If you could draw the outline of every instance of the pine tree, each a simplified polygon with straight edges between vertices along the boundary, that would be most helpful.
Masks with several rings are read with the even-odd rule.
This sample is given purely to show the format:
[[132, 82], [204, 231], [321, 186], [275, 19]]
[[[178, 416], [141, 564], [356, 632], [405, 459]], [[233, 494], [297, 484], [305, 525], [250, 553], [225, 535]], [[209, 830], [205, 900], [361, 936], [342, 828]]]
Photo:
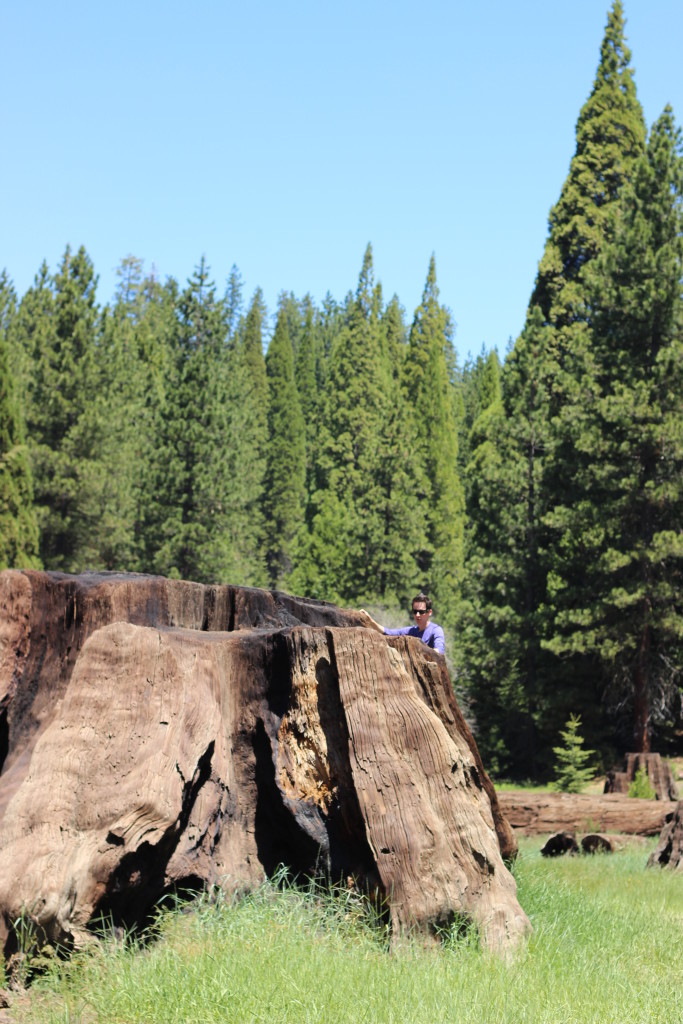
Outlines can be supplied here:
[[174, 384], [172, 343], [177, 327], [175, 312], [177, 286], [172, 280], [162, 287], [153, 275], [144, 277], [141, 259], [128, 255], [117, 270], [118, 284], [113, 306], [105, 308], [96, 356], [99, 384], [98, 394], [94, 397], [107, 424], [101, 452], [103, 482], [100, 511], [95, 527], [100, 562], [108, 568], [151, 572], [155, 564], [155, 553], [160, 543], [164, 516], [158, 504], [164, 499], [167, 464], [157, 465], [162, 435], [164, 395]]
[[462, 404], [462, 414], [458, 442], [459, 468], [463, 476], [472, 454], [471, 442], [471, 432], [475, 423], [483, 412], [493, 404], [500, 401], [502, 396], [501, 367], [496, 349], [488, 351], [482, 346], [482, 351], [473, 362], [470, 358], [459, 376], [458, 387]]
[[[495, 650], [506, 651], [503, 669], [511, 674], [499, 687], [511, 686], [523, 720], [530, 768], [517, 765], [519, 774], [547, 770], [551, 741], [571, 707], [580, 706], [590, 731], [599, 730], [599, 670], [589, 654], [573, 661], [558, 659], [552, 649], [555, 590], [553, 583], [558, 538], [553, 528], [553, 509], [571, 504], [575, 450], [566, 433], [570, 410], [578, 410], [592, 373], [591, 335], [587, 303], [589, 267], [609, 242], [613, 230], [612, 213], [643, 149], [645, 130], [630, 67], [630, 55], [624, 41], [623, 7], [616, 0], [609, 15], [594, 87], [578, 119], [576, 151], [559, 200], [549, 216], [549, 235], [530, 302], [526, 325], [503, 372], [504, 422], [497, 431], [501, 448], [491, 463], [491, 492], [478, 498], [493, 522], [507, 521], [506, 532], [490, 534], [480, 522], [475, 528], [474, 551], [485, 555], [492, 581], [497, 567], [508, 572], [497, 588], [476, 589], [479, 598], [491, 602], [490, 607], [471, 610], [485, 622], [500, 619], [507, 624], [493, 640]], [[502, 702], [490, 712], [497, 713], [503, 734], [511, 724]], [[484, 704], [489, 705], [480, 676], [473, 681]], [[509, 478], [512, 491], [506, 494], [497, 476]], [[487, 537], [488, 549], [482, 547], [476, 531]], [[492, 502], [504, 502], [505, 508], [495, 508]]]
[[68, 246], [54, 279], [44, 264], [21, 302], [17, 318], [17, 337], [31, 371], [24, 383], [27, 434], [34, 480], [35, 501], [40, 531], [40, 559], [46, 568], [73, 571], [102, 566], [97, 547], [97, 525], [105, 483], [100, 456], [106, 429], [96, 397], [99, 392], [96, 358], [100, 314], [96, 302], [97, 281], [92, 263], [82, 247], [74, 255]]
[[178, 302], [178, 330], [175, 349], [176, 360], [174, 386], [169, 390], [165, 412], [165, 428], [160, 448], [160, 503], [164, 518], [160, 525], [160, 544], [156, 556], [156, 569], [169, 575], [209, 582], [221, 582], [231, 578], [235, 563], [231, 506], [234, 481], [228, 462], [232, 439], [225, 431], [226, 402], [225, 325], [223, 303], [217, 297], [207, 264], [203, 257]]
[[378, 480], [381, 485], [384, 526], [384, 536], [378, 588], [384, 604], [390, 607], [405, 609], [416, 592], [422, 589], [423, 581], [419, 560], [426, 546], [428, 529], [427, 510], [420, 500], [427, 490], [427, 481], [414, 434], [415, 425], [402, 385], [407, 348], [407, 334], [401, 307], [395, 295], [384, 311], [380, 325], [380, 344], [385, 371], [384, 382], [387, 412], [381, 427], [378, 455]]
[[294, 543], [304, 521], [306, 472], [306, 441], [304, 421], [294, 376], [294, 361], [289, 335], [287, 309], [281, 304], [274, 334], [268, 349], [266, 367], [269, 390], [268, 415], [268, 438], [264, 492], [266, 555], [269, 585], [273, 588], [282, 587], [292, 569]]
[[142, 261], [129, 255], [122, 261], [117, 273], [119, 280], [116, 299], [113, 308], [106, 307], [103, 313], [101, 336], [96, 355], [100, 388], [92, 400], [99, 403], [107, 424], [101, 455], [103, 477], [106, 481], [100, 513], [94, 528], [98, 533], [97, 549], [104, 566], [109, 569], [130, 570], [139, 568], [136, 547], [136, 514], [139, 503], [136, 493], [142, 480], [141, 448], [148, 436], [148, 425], [143, 418], [146, 388], [138, 347], [137, 330], [142, 308]]
[[166, 509], [162, 506], [165, 478], [169, 467], [164, 461], [164, 439], [170, 406], [170, 397], [177, 384], [176, 363], [178, 283], [170, 277], [162, 285], [153, 272], [144, 278], [135, 302], [141, 307], [135, 313], [135, 333], [141, 380], [139, 385], [143, 399], [135, 457], [138, 473], [133, 492], [134, 504], [133, 510], [135, 565], [138, 570], [149, 573], [155, 569], [157, 552], [162, 539], [162, 525], [166, 517]]
[[16, 295], [4, 269], [0, 276], [0, 568], [38, 568], [38, 530], [33, 505], [33, 484], [23, 432], [23, 423], [16, 396], [15, 382], [10, 367], [10, 348], [8, 336], [16, 308]]
[[243, 311], [242, 284], [241, 276], [237, 266], [233, 265], [227, 282], [224, 298], [225, 321], [228, 338], [233, 338], [236, 334]]
[[621, 0], [615, 0], [609, 13], [593, 89], [579, 116], [576, 129], [576, 149], [559, 200], [550, 213], [548, 238], [529, 306], [530, 312], [538, 305], [547, 324], [560, 328], [584, 319], [584, 300], [583, 287], [587, 265], [603, 249], [609, 234], [610, 210], [631, 174], [634, 163], [642, 153], [645, 140], [645, 126], [642, 110], [637, 98], [630, 61], [631, 55], [624, 38], [624, 20]]
[[628, 709], [631, 717], [629, 746], [638, 751], [650, 750], [651, 732], [670, 720], [678, 699], [676, 683], [683, 666], [683, 620], [678, 602], [683, 585], [680, 568], [683, 551], [683, 415], [680, 398], [683, 388], [683, 305], [680, 283], [683, 273], [683, 166], [679, 134], [669, 107], [651, 130], [649, 145], [618, 208], [612, 242], [593, 265], [590, 295], [593, 346], [591, 376], [585, 378], [580, 402], [567, 408], [563, 424], [565, 443], [576, 451], [572, 502], [555, 506], [549, 522], [561, 537], [551, 577], [557, 629], [548, 647], [562, 656], [590, 655], [600, 663], [606, 685], [605, 697], [613, 709]]
[[542, 462], [550, 445], [547, 394], [543, 371], [550, 332], [537, 309], [526, 330], [525, 344], [515, 348], [505, 365], [506, 393], [516, 396], [514, 405], [506, 405], [501, 398], [493, 402], [475, 419], [468, 441], [472, 454], [465, 473], [468, 496], [467, 566], [461, 628], [462, 670], [477, 728], [478, 743], [492, 770], [505, 777], [525, 777], [545, 773], [551, 766], [543, 751], [544, 741], [549, 744], [553, 727], [546, 722], [545, 671], [550, 655], [542, 653], [544, 589], [540, 552], [543, 495], [540, 489]]
[[455, 619], [463, 571], [464, 515], [464, 493], [458, 473], [458, 426], [455, 415], [455, 397], [452, 379], [453, 351], [451, 338], [452, 328], [448, 312], [438, 301], [435, 260], [432, 255], [421, 303], [413, 319], [404, 366], [403, 382], [412, 420], [415, 450], [424, 468], [426, 480], [426, 492], [423, 499], [426, 527], [424, 548], [419, 559], [425, 585], [432, 595], [441, 617], [448, 623]]
[[[291, 585], [296, 589], [337, 601], [403, 603], [420, 584], [415, 553], [423, 543], [424, 524], [418, 509], [418, 491], [424, 488], [415, 454], [413, 427], [400, 390], [399, 338], [404, 333], [399, 306], [393, 302], [384, 311], [380, 284], [375, 284], [371, 246], [367, 246], [355, 296], [347, 302], [342, 328], [334, 335], [324, 377], [324, 397], [321, 405], [313, 492], [309, 506], [309, 531], [301, 544]], [[342, 322], [341, 312], [328, 301], [323, 317], [323, 335]]]
[[570, 793], [580, 793], [594, 776], [594, 770], [585, 764], [596, 751], [583, 749], [584, 740], [578, 733], [581, 723], [581, 717], [572, 714], [560, 735], [564, 742], [563, 746], [553, 748], [556, 759], [554, 788], [559, 791]]
[[308, 501], [314, 487], [314, 470], [317, 459], [319, 434], [320, 398], [324, 373], [322, 363], [323, 355], [319, 321], [312, 301], [308, 295], [304, 301], [303, 321], [294, 370], [298, 397], [304, 423], [306, 460], [306, 496]]
[[269, 391], [263, 347], [267, 312], [261, 289], [256, 289], [234, 344], [230, 346], [225, 409], [225, 440], [229, 446], [227, 472], [231, 484], [230, 507], [230, 523], [233, 558], [232, 580], [236, 583], [263, 586], [267, 583], [265, 557], [264, 483], [268, 440], [268, 413]]
[[378, 597], [384, 531], [381, 489], [377, 479], [377, 465], [381, 427], [386, 412], [385, 369], [382, 365], [378, 307], [373, 275], [372, 250], [367, 246], [355, 298], [350, 307], [345, 327], [336, 337], [329, 357], [315, 491], [311, 503], [313, 512], [310, 535], [292, 579], [295, 587], [328, 599], [343, 601], [362, 596], [367, 600]]

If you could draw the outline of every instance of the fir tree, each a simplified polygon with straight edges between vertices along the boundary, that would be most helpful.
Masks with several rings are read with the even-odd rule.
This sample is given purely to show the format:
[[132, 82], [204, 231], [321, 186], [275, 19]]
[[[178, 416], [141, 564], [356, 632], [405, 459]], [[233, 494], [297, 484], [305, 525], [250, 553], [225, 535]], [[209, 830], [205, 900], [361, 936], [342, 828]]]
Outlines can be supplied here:
[[496, 349], [487, 352], [482, 345], [482, 350], [476, 360], [469, 359], [459, 376], [458, 388], [461, 396], [462, 412], [458, 442], [459, 467], [463, 476], [472, 454], [471, 441], [471, 431], [482, 412], [495, 403], [500, 402], [502, 396], [501, 365]]
[[645, 125], [641, 107], [637, 99], [630, 62], [631, 54], [625, 42], [622, 0], [615, 0], [609, 13], [593, 89], [579, 116], [576, 129], [576, 149], [559, 200], [550, 213], [548, 238], [529, 306], [530, 311], [539, 306], [547, 323], [559, 328], [584, 318], [583, 284], [587, 265], [602, 250], [609, 234], [610, 210], [630, 176], [634, 163], [642, 153], [645, 139]]
[[550, 329], [544, 326], [538, 309], [526, 330], [525, 345], [515, 348], [504, 368], [508, 394], [515, 394], [515, 404], [506, 406], [501, 398], [493, 402], [476, 418], [467, 441], [472, 452], [466, 471], [469, 519], [467, 538], [467, 568], [461, 629], [463, 672], [477, 726], [478, 741], [493, 770], [504, 776], [524, 777], [541, 773], [550, 767], [541, 750], [543, 733], [550, 739], [553, 727], [545, 722], [545, 675], [540, 646], [543, 635], [544, 581], [540, 568], [541, 519], [544, 512], [540, 490], [542, 462], [549, 444], [547, 392], [542, 374]]
[[[550, 215], [549, 235], [529, 307], [526, 325], [503, 373], [504, 417], [497, 432], [501, 450], [490, 464], [491, 492], [478, 499], [492, 521], [507, 521], [507, 530], [490, 534], [480, 522], [475, 528], [473, 552], [485, 553], [492, 581], [497, 567], [508, 566], [504, 584], [486, 590], [491, 606], [476, 610], [484, 623], [500, 617], [507, 625], [494, 640], [494, 650], [506, 651], [505, 670], [511, 673], [504, 684], [515, 688], [515, 704], [525, 718], [529, 764], [538, 771], [547, 766], [551, 740], [571, 706], [580, 706], [591, 731], [599, 728], [599, 684], [595, 660], [587, 654], [572, 662], [556, 658], [551, 643], [555, 628], [552, 584], [557, 545], [552, 523], [553, 509], [572, 503], [574, 448], [565, 433], [569, 409], [577, 409], [592, 374], [591, 335], [588, 313], [588, 269], [612, 237], [612, 213], [643, 149], [644, 123], [630, 68], [630, 55], [624, 41], [622, 8], [618, 0], [610, 11], [593, 90], [578, 119], [576, 151], [559, 200]], [[509, 479], [513, 488], [507, 495], [496, 472]], [[504, 732], [510, 721], [501, 705], [498, 710]], [[475, 672], [474, 683], [483, 701], [489, 703]], [[477, 532], [488, 537], [489, 548], [482, 548]], [[505, 508], [494, 508], [495, 502], [505, 502]]]
[[404, 366], [403, 383], [412, 421], [415, 450], [425, 470], [426, 486], [423, 502], [426, 523], [425, 540], [420, 560], [424, 583], [430, 591], [442, 617], [448, 622], [454, 620], [462, 581], [464, 526], [464, 493], [458, 473], [457, 422], [455, 416], [455, 398], [451, 372], [454, 359], [451, 338], [452, 328], [448, 312], [438, 301], [435, 260], [432, 255], [421, 303], [413, 319]]
[[161, 543], [156, 555], [157, 569], [169, 575], [209, 582], [223, 581], [234, 565], [229, 506], [232, 479], [224, 461], [230, 442], [223, 434], [224, 390], [225, 374], [223, 362], [225, 331], [222, 302], [217, 297], [203, 257], [178, 302], [178, 332], [176, 342], [175, 387], [169, 392], [162, 443], [159, 488], [165, 517], [160, 530]]
[[133, 567], [142, 572], [165, 571], [157, 553], [165, 541], [164, 531], [167, 519], [168, 479], [169, 462], [167, 448], [169, 422], [172, 416], [172, 397], [178, 383], [178, 362], [177, 358], [178, 330], [177, 310], [179, 295], [178, 283], [171, 277], [162, 285], [153, 272], [142, 280], [131, 307], [125, 303], [116, 315], [124, 317], [133, 333], [139, 379], [135, 384], [135, 392], [143, 401], [136, 405], [136, 424], [138, 428], [133, 459], [136, 469], [132, 487]]
[[164, 483], [166, 466], [157, 466], [162, 436], [162, 408], [165, 394], [174, 384], [172, 344], [176, 329], [175, 309], [177, 294], [175, 281], [162, 287], [153, 275], [144, 277], [142, 260], [128, 255], [117, 270], [118, 284], [113, 307], [105, 309], [97, 358], [99, 366], [100, 396], [107, 422], [107, 429], [102, 452], [103, 471], [107, 482], [98, 523], [100, 557], [105, 567], [151, 572], [157, 548], [162, 541], [160, 526], [165, 517], [159, 506], [165, 491]]
[[378, 457], [378, 477], [382, 492], [384, 531], [378, 589], [385, 605], [402, 609], [407, 607], [415, 592], [421, 589], [423, 578], [419, 563], [428, 542], [429, 525], [426, 506], [420, 504], [420, 497], [426, 493], [427, 485], [419, 447], [415, 443], [414, 420], [401, 385], [407, 351], [407, 338], [402, 309], [395, 295], [385, 310], [380, 322], [380, 340], [383, 362], [386, 368], [385, 383], [387, 399], [387, 413], [381, 427]]
[[100, 457], [106, 426], [96, 397], [99, 392], [96, 357], [100, 313], [96, 303], [97, 281], [91, 261], [82, 246], [75, 255], [68, 247], [53, 279], [44, 263], [32, 287], [22, 299], [17, 319], [17, 336], [32, 370], [25, 383], [26, 421], [40, 534], [40, 558], [45, 568], [75, 571], [102, 565], [97, 548], [97, 524], [105, 481]]
[[281, 304], [275, 331], [266, 356], [266, 368], [269, 387], [268, 420], [268, 438], [264, 493], [266, 556], [269, 585], [273, 588], [282, 587], [291, 570], [294, 542], [303, 525], [305, 501], [306, 461], [306, 442], [303, 416], [294, 377], [294, 361], [289, 335], [287, 311]]
[[224, 299], [225, 321], [227, 336], [231, 338], [235, 336], [243, 313], [242, 282], [241, 276], [237, 266], [233, 265], [227, 282]]
[[323, 378], [322, 355], [322, 343], [319, 324], [315, 309], [309, 296], [304, 301], [304, 315], [299, 344], [295, 361], [295, 379], [300, 407], [304, 423], [306, 459], [306, 494], [308, 500], [314, 487], [314, 470], [317, 459], [319, 432], [320, 400]]
[[16, 295], [5, 271], [0, 274], [0, 568], [38, 568], [38, 530], [33, 505], [33, 486], [27, 450], [24, 440], [22, 418], [16, 398], [16, 390], [10, 366], [10, 350], [8, 335], [16, 307]]
[[362, 594], [367, 599], [377, 597], [379, 589], [379, 567], [382, 557], [383, 527], [382, 493], [376, 476], [381, 427], [386, 411], [385, 368], [382, 364], [378, 309], [373, 277], [372, 251], [369, 245], [365, 253], [357, 290], [345, 327], [335, 339], [329, 361], [316, 481], [317, 487], [312, 500], [313, 513], [310, 536], [293, 579], [296, 587], [333, 600], [347, 600]]
[[567, 407], [562, 424], [564, 443], [574, 451], [573, 501], [555, 506], [549, 520], [559, 537], [551, 580], [557, 628], [548, 648], [565, 656], [591, 656], [599, 662], [606, 685], [605, 698], [613, 709], [629, 709], [631, 721], [629, 746], [638, 751], [649, 751], [651, 732], [670, 720], [678, 699], [676, 684], [682, 668], [683, 622], [680, 609], [683, 500], [683, 415], [681, 411], [683, 335], [683, 307], [680, 284], [683, 273], [683, 168], [679, 135], [668, 107], [652, 129], [647, 152], [639, 163], [616, 215], [613, 240], [592, 268], [590, 306], [593, 329], [592, 372], [585, 377], [579, 401]]
[[[371, 246], [367, 246], [355, 296], [348, 302], [344, 325], [334, 339], [325, 374], [325, 392], [320, 414], [320, 429], [314, 491], [310, 504], [310, 532], [302, 545], [292, 581], [296, 589], [334, 600], [403, 602], [420, 583], [415, 554], [423, 542], [424, 524], [418, 510], [419, 474], [412, 425], [399, 388], [400, 368], [391, 357], [401, 328], [397, 304], [389, 304], [393, 311], [385, 316], [380, 286], [374, 282]], [[328, 303], [326, 331], [332, 323], [339, 323], [338, 314]]]
[[261, 290], [257, 288], [235, 342], [228, 352], [228, 377], [227, 381], [225, 438], [230, 448], [228, 455], [228, 475], [231, 482], [230, 515], [233, 558], [233, 580], [237, 583], [262, 586], [267, 582], [264, 552], [265, 526], [263, 501], [268, 439], [268, 413], [269, 391], [263, 347], [267, 312]]
[[561, 732], [561, 737], [564, 742], [563, 746], [553, 748], [556, 759], [554, 788], [559, 791], [570, 793], [580, 793], [592, 779], [594, 775], [594, 770], [585, 764], [596, 751], [582, 749], [584, 741], [578, 731], [581, 724], [581, 717], [572, 714]]

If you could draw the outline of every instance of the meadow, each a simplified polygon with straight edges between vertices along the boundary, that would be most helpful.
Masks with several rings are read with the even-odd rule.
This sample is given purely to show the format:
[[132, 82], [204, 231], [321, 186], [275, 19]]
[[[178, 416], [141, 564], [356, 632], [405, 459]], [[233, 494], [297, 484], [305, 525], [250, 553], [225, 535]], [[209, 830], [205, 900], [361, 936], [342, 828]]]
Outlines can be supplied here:
[[252, 894], [233, 900], [203, 897], [194, 903], [159, 912], [152, 939], [122, 941], [110, 934], [89, 951], [55, 964], [5, 1011], [8, 1020], [31, 1024], [237, 1024], [266, 1021], [270, 1024], [533, 1024], [678, 1024], [683, 1021], [683, 877], [669, 871], [645, 868], [654, 841], [634, 843], [617, 853], [546, 860], [540, 856], [541, 839], [523, 839], [515, 868], [520, 901], [533, 923], [533, 936], [508, 960], [481, 952], [475, 930], [464, 928], [428, 945], [414, 937], [389, 946], [387, 931], [357, 894], [266, 883]]

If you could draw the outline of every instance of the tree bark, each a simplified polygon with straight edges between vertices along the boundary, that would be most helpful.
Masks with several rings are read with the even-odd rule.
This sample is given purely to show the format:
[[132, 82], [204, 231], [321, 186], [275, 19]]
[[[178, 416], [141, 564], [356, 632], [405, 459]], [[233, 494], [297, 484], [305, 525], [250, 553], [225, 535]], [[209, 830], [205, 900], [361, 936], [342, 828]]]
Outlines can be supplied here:
[[444, 658], [411, 637], [386, 638], [362, 627], [360, 613], [275, 592], [130, 575], [1, 572], [0, 577], [0, 690], [5, 754], [0, 775], [0, 901], [6, 954], [12, 954], [12, 921], [27, 912], [41, 935], [68, 948], [83, 941], [89, 923], [102, 913], [127, 926], [140, 920], [167, 889], [219, 885], [229, 888], [253, 887], [283, 863], [295, 874], [321, 873], [371, 890], [382, 902], [394, 933], [410, 927], [431, 935], [462, 915], [476, 923], [486, 948], [509, 951], [530, 929], [502, 855], [514, 853], [516, 843], [453, 695]]

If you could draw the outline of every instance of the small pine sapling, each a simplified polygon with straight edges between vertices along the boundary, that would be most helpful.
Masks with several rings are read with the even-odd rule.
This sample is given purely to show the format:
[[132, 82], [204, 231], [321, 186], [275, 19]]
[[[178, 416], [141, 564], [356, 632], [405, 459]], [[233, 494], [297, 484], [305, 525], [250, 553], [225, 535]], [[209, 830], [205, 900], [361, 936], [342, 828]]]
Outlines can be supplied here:
[[594, 770], [585, 764], [594, 753], [594, 750], [583, 750], [584, 741], [578, 731], [581, 724], [580, 716], [571, 714], [561, 735], [564, 745], [552, 749], [556, 756], [555, 773], [555, 780], [552, 784], [552, 788], [558, 791], [572, 793], [579, 793], [592, 779], [594, 775]]

